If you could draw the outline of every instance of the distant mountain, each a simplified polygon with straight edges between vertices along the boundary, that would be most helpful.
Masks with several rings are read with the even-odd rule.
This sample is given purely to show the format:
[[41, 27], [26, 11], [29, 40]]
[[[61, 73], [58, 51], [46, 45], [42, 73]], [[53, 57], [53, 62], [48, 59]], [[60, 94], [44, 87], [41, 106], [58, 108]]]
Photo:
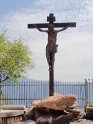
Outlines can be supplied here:
[[22, 82], [32, 82], [36, 81], [36, 80], [28, 78], [19, 78], [19, 81]]
[[22, 83], [26, 82], [24, 83], [28, 82], [27, 83], [29, 82], [34, 83], [49, 83], [49, 81], [45, 80], [38, 80], [27, 78], [21, 78], [18, 80]]

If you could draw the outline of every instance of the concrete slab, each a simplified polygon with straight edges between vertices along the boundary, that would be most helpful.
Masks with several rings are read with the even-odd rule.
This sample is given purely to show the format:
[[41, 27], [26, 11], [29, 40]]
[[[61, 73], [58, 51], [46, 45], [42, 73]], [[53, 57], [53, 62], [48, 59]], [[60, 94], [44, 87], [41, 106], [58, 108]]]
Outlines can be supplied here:
[[3, 117], [11, 117], [21, 115], [23, 115], [25, 111], [23, 110], [0, 110], [0, 115], [1, 119]]
[[24, 105], [3, 105], [2, 104], [1, 109], [6, 110], [26, 110], [26, 106]]

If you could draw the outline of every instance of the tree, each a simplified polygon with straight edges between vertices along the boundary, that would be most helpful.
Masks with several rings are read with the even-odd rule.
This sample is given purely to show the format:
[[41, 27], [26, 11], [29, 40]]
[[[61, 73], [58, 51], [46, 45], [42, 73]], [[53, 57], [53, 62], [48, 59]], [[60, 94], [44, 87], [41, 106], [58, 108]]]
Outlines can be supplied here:
[[6, 80], [8, 79], [11, 83], [11, 81], [15, 83], [17, 83], [18, 79], [19, 78], [24, 76], [26, 72], [26, 71], [28, 68], [31, 69], [34, 67], [34, 64], [30, 56], [31, 56], [31, 53], [29, 49], [26, 45], [25, 46], [22, 40], [20, 40], [8, 41], [3, 33], [2, 35], [1, 33], [0, 38], [0, 83], [1, 83]]

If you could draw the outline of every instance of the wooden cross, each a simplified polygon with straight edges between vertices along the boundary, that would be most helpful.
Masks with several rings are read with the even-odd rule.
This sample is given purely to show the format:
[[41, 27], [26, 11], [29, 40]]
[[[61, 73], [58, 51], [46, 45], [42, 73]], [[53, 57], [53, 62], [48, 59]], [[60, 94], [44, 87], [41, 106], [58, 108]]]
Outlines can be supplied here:
[[76, 27], [76, 23], [74, 22], [60, 23], [54, 23], [54, 21], [56, 21], [55, 17], [51, 12], [47, 18], [47, 22], [50, 22], [48, 23], [42, 23], [32, 24], [28, 24], [28, 27], [29, 29], [36, 28], [35, 25], [39, 28], [48, 28], [49, 23], [50, 24], [53, 24], [55, 28], [68, 27]]
[[[47, 18], [47, 22], [50, 22], [48, 23], [42, 23], [32, 24], [28, 24], [28, 28], [32, 29], [35, 28], [36, 28], [40, 31], [49, 33], [48, 34], [48, 40], [52, 38], [54, 39], [55, 36], [56, 38], [55, 34], [56, 36], [58, 32], [56, 32], [58, 31], [53, 29], [56, 28], [63, 28], [63, 30], [68, 28], [69, 27], [76, 27], [76, 23], [74, 22], [60, 23], [54, 23], [55, 20], [56, 22], [55, 15], [54, 17], [53, 13], [50, 13], [48, 17]], [[48, 54], [47, 58], [49, 66], [49, 94], [50, 96], [54, 95], [54, 57], [56, 50], [55, 50], [57, 46], [55, 43], [53, 47], [51, 47], [51, 41], [48, 41], [48, 42], [46, 49], [48, 46]], [[51, 29], [49, 29], [50, 24], [51, 25], [53, 26], [51, 27], [53, 31], [51, 35]], [[41, 28], [48, 28], [48, 30], [41, 30]], [[55, 49], [54, 47], [55, 45]], [[52, 48], [49, 48], [50, 47]]]

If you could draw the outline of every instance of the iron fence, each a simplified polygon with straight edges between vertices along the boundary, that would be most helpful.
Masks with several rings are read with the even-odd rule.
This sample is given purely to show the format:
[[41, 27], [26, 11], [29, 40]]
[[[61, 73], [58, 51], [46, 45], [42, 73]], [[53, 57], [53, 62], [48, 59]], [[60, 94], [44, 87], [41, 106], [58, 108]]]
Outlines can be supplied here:
[[[33, 81], [29, 82], [22, 82], [18, 85], [10, 84], [11, 83], [6, 83], [1, 85], [2, 95], [1, 100], [1, 104], [7, 104], [7, 105], [9, 104], [16, 105], [14, 104], [19, 105], [26, 105], [26, 107], [30, 107], [34, 99], [35, 100], [42, 99], [48, 96], [49, 96], [49, 83], [44, 81]], [[87, 103], [85, 102], [90, 102], [92, 97], [92, 95], [90, 91], [91, 90], [92, 92], [91, 85], [93, 85], [93, 83], [87, 82], [87, 84], [85, 80], [85, 82], [55, 82], [54, 88], [56, 93], [67, 94], [73, 94], [77, 95], [78, 99], [78, 104], [80, 108], [84, 108], [84, 105]], [[90, 96], [91, 94], [91, 98]]]
[[85, 88], [86, 100], [86, 104], [92, 104], [93, 106], [93, 78], [92, 81], [90, 79], [86, 80], [85, 78], [85, 86], [86, 84]]

